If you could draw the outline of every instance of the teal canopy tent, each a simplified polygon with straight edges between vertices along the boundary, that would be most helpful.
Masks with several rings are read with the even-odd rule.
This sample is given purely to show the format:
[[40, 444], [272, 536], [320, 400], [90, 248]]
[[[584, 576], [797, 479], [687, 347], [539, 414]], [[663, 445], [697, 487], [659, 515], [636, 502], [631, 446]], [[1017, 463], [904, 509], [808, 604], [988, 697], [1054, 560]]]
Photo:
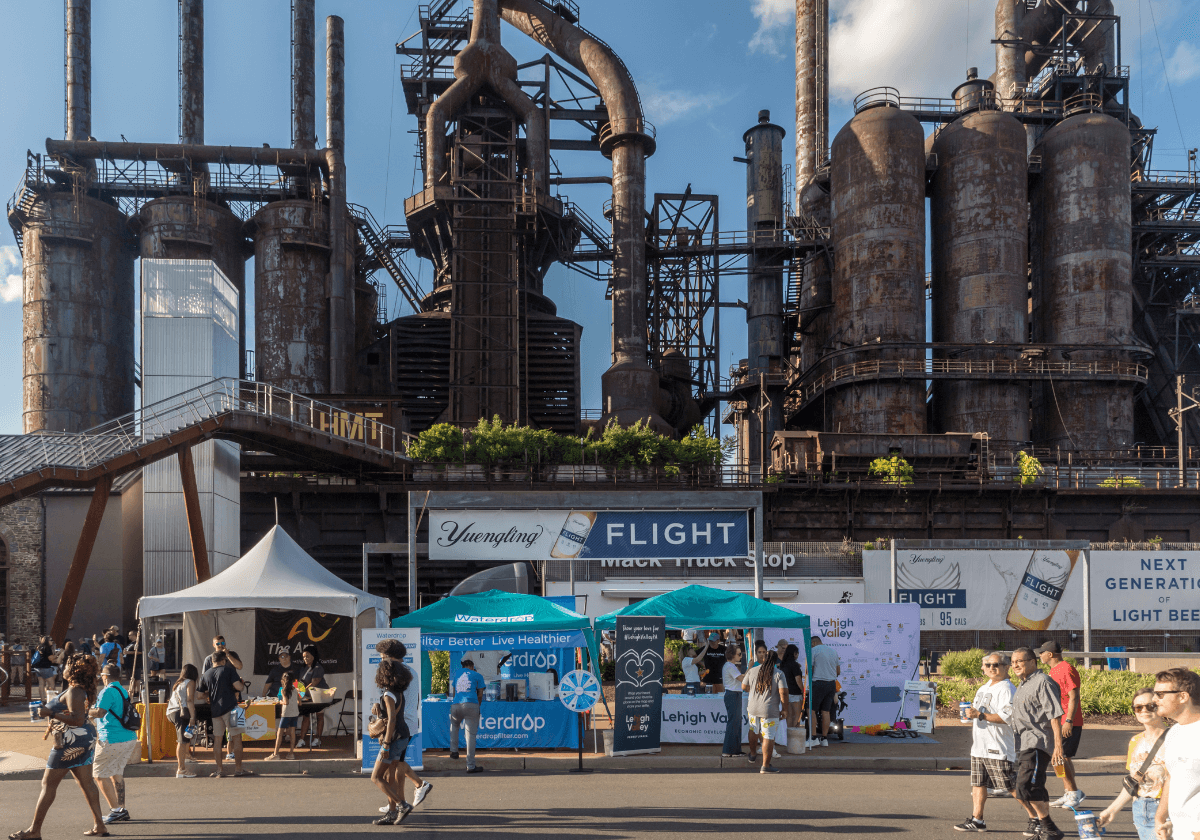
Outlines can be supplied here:
[[810, 620], [808, 616], [748, 595], [697, 585], [690, 585], [630, 605], [603, 615], [595, 620], [595, 626], [600, 629], [612, 629], [618, 616], [665, 616], [668, 629], [707, 628], [793, 628], [809, 630]]
[[505, 641], [501, 648], [541, 647], [546, 645], [526, 643], [530, 637], [548, 633], [576, 635], [580, 643], [571, 646], [584, 647], [588, 652], [592, 671], [598, 677], [598, 650], [588, 617], [574, 612], [541, 597], [491, 590], [483, 593], [449, 597], [393, 620], [392, 627], [415, 627], [421, 630], [423, 638], [429, 636], [434, 649], [450, 647], [440, 638], [469, 634], [476, 649], [489, 649], [491, 637], [518, 637], [518, 642]]

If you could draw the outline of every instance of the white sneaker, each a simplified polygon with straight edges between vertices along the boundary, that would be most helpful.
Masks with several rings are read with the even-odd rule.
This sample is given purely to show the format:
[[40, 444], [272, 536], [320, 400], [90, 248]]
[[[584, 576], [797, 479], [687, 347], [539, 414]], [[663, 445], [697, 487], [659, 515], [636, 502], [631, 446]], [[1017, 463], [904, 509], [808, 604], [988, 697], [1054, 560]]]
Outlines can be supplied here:
[[391, 805], [384, 805], [378, 809], [380, 813], [388, 813], [391, 809]]
[[819, 746], [824, 747], [828, 747], [829, 745], [828, 739], [823, 737], [820, 740]]
[[819, 745], [819, 740], [815, 739], [807, 739], [805, 742], [806, 749], [813, 749]]
[[1062, 808], [1067, 800], [1069, 794], [1064, 794], [1064, 795], [1055, 800], [1048, 803], [1048, 807], [1055, 807]]
[[229, 761], [235, 761], [235, 757], [233, 753], [231, 752], [226, 755], [226, 760]]
[[1080, 790], [1078, 790], [1064, 795], [1061, 807], [1065, 809], [1074, 809], [1086, 798], [1086, 794]]
[[416, 790], [413, 803], [414, 807], [420, 805], [431, 791], [433, 786], [427, 780], [421, 787]]
[[310, 746], [314, 748], [320, 747], [321, 743], [320, 739], [315, 737], [310, 741]]
[[780, 753], [776, 750], [773, 750], [773, 758], [777, 759], [782, 757]]

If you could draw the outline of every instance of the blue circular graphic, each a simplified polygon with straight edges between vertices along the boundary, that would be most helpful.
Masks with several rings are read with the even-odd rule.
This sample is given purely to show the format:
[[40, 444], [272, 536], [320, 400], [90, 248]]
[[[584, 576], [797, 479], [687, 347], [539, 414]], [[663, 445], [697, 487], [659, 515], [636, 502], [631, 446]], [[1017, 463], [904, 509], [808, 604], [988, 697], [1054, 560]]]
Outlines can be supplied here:
[[601, 692], [601, 687], [598, 681], [590, 672], [583, 670], [575, 670], [564, 675], [561, 679], [559, 685], [559, 697], [564, 706], [574, 712], [585, 712], [589, 710], [598, 702]]

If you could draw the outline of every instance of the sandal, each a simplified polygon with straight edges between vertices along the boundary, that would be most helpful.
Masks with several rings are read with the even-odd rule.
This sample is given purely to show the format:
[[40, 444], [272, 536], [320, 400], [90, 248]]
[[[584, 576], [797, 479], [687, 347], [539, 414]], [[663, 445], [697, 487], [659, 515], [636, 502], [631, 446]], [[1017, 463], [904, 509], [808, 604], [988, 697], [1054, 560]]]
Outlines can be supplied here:
[[8, 840], [41, 840], [41, 836], [28, 833], [22, 829], [21, 831], [14, 832], [8, 835]]
[[233, 774], [236, 777], [248, 776], [252, 776], [256, 775], [253, 771], [247, 768], [242, 769], [238, 770]]
[[85, 836], [90, 836], [103, 837], [110, 836], [110, 833], [106, 831], [102, 832], [98, 832], [94, 829], [91, 829], [82, 833]]
[[281, 760], [281, 756], [276, 753], [267, 756], [264, 760], [269, 761], [277, 760]]
[[210, 772], [210, 778], [223, 778], [228, 777], [229, 774], [226, 774], [222, 772]]

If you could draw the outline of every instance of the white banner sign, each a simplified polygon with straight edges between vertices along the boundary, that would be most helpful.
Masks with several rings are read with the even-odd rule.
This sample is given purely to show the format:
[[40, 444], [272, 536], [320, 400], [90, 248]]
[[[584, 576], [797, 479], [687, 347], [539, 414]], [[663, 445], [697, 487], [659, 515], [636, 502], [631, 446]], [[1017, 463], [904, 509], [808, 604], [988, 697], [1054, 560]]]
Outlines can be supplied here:
[[[662, 701], [660, 739], [661, 743], [685, 743], [718, 744], [723, 743], [728, 718], [722, 694], [686, 695], [685, 694], [663, 694]], [[748, 736], [747, 695], [742, 691], [741, 705], [742, 713], [742, 742], [747, 743]]]
[[[847, 709], [841, 714], [846, 726], [864, 726], [894, 723], [900, 712], [904, 681], [915, 679], [920, 647], [919, 607], [915, 604], [826, 604], [792, 603], [780, 605], [810, 616], [810, 633], [838, 653], [841, 670], [838, 680], [846, 694]], [[779, 639], [797, 636], [799, 632], [780, 629], [765, 629], [763, 638], [772, 648]], [[916, 712], [914, 699], [903, 715], [910, 717]]]
[[1164, 630], [1168, 632], [1200, 631], [1200, 552], [1093, 551], [1090, 556], [1091, 582], [1091, 629], [1108, 630]]
[[[926, 631], [1019, 629], [1033, 631], [1083, 628], [1082, 551], [1063, 551], [922, 549], [897, 551], [897, 602], [918, 604], [921, 611], [921, 629]], [[884, 550], [863, 551], [864, 577], [868, 602], [885, 603], [891, 601], [891, 552]], [[1093, 607], [1097, 595], [1093, 577]]]
[[[399, 639], [408, 649], [403, 663], [412, 671], [418, 697], [422, 696], [421, 685], [422, 658], [421, 651], [421, 636], [419, 628], [364, 628], [361, 633], [362, 639], [361, 661], [362, 677], [361, 681], [360, 734], [362, 741], [362, 771], [369, 772], [373, 769], [380, 747], [379, 742], [367, 734], [372, 705], [379, 700], [381, 692], [374, 681], [381, 657], [374, 646], [383, 639]], [[416, 711], [417, 731], [413, 732], [405, 757], [406, 762], [415, 769], [423, 769], [422, 753], [423, 749], [422, 736], [420, 732], [421, 711], [419, 704]]]

